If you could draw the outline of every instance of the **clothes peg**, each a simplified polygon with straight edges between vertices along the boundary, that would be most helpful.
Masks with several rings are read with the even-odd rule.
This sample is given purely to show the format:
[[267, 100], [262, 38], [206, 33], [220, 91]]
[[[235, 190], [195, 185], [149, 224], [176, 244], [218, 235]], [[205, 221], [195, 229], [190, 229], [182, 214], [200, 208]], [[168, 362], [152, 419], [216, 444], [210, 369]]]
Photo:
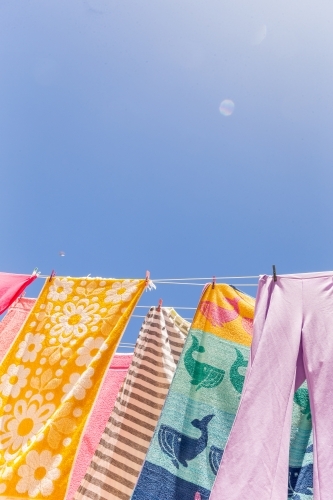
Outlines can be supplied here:
[[146, 292], [151, 289], [150, 286], [150, 273], [147, 269], [146, 273], [145, 284], [145, 290]]
[[216, 288], [215, 287], [216, 282], [216, 278], [217, 277], [213, 276], [212, 281], [212, 289]]
[[32, 276], [37, 275], [39, 274], [38, 269], [38, 267], [35, 267], [32, 273]]
[[150, 272], [148, 271], [146, 271], [145, 285], [145, 289], [146, 293], [148, 290], [150, 291], [157, 288], [156, 287], [155, 284], [151, 281], [150, 276]]
[[49, 282], [53, 281], [52, 280], [56, 275], [55, 271], [53, 269], [52, 271], [49, 278]]
[[162, 304], [163, 304], [163, 300], [161, 299], [159, 299], [157, 310], [159, 312], [160, 312]]
[[274, 265], [272, 266], [273, 270], [273, 279], [275, 283], [277, 280], [276, 270], [276, 266]]

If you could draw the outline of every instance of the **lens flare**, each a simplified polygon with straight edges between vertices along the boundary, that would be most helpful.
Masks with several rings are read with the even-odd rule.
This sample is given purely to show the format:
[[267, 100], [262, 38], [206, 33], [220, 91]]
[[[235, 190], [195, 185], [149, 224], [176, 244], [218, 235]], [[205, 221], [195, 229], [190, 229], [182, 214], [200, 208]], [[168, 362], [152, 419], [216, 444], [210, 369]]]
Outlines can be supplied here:
[[252, 43], [254, 45], [259, 45], [263, 42], [267, 35], [267, 27], [266, 25], [262, 25], [256, 32], [253, 38]]
[[235, 105], [233, 101], [229, 99], [226, 99], [222, 101], [219, 107], [219, 110], [221, 114], [225, 116], [228, 116], [232, 115], [233, 111], [234, 111]]
[[62, 257], [66, 256], [65, 255], [65, 252], [63, 251], [59, 251], [59, 255]]

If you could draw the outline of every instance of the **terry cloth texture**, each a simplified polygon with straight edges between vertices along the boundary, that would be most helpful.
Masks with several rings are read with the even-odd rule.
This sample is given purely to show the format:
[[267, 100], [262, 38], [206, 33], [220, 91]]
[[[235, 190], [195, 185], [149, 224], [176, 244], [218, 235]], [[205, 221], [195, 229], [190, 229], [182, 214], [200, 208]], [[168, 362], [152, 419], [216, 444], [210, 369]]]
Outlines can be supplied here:
[[0, 366], [0, 394], [1, 398], [0, 417], [0, 496], [18, 498], [29, 498], [57, 500], [64, 500], [72, 466], [85, 424], [97, 395], [99, 387], [130, 316], [145, 287], [145, 280], [120, 280], [95, 278], [55, 278], [51, 282], [47, 279], [42, 291], [27, 319]]
[[175, 370], [185, 341], [185, 335], [181, 331], [188, 331], [190, 324], [168, 309], [152, 307], [144, 320], [135, 348], [132, 362], [116, 403], [94, 457], [75, 497], [76, 500], [89, 499], [117, 499], [126, 500], [130, 498], [143, 462]]
[[[332, 500], [333, 440], [333, 396], [332, 373], [333, 345], [333, 273], [323, 273], [278, 276], [276, 283], [271, 276], [262, 276], [259, 281], [253, 345], [251, 351], [251, 364], [239, 409], [212, 494], [214, 500], [237, 500], [245, 495], [248, 500], [258, 499], [264, 490], [267, 498], [277, 500], [286, 496], [286, 477], [288, 473], [288, 442], [294, 390], [306, 377], [310, 394], [304, 410], [310, 416], [310, 400], [312, 409], [313, 441], [308, 448], [314, 451], [314, 463], [308, 466], [307, 482], [305, 471], [300, 472], [303, 476], [304, 487], [301, 494], [291, 498], [313, 498], [317, 500]], [[258, 418], [258, 426], [247, 425]]]
[[81, 482], [92, 459], [114, 406], [117, 397], [122, 384], [125, 378], [132, 360], [133, 354], [122, 354], [116, 353], [108, 370], [83, 435], [74, 466], [70, 483], [66, 497], [68, 500], [72, 500]]
[[37, 275], [25, 275], [4, 273], [0, 273], [0, 315], [23, 293], [26, 287], [34, 281], [37, 277]]
[[[225, 446], [238, 408], [245, 377], [245, 370], [248, 362], [254, 309], [254, 300], [231, 287], [223, 284], [216, 284], [214, 288], [210, 285], [206, 287], [200, 301], [160, 418], [132, 498], [134, 500], [208, 500]], [[293, 425], [291, 456], [295, 465], [300, 466], [304, 463], [304, 455], [309, 442], [311, 423], [307, 414], [302, 413], [307, 394], [306, 388], [304, 393], [298, 394], [300, 405], [295, 405], [295, 421]], [[247, 426], [260, 429], [261, 419], [260, 411], [254, 420], [247, 421]], [[263, 490], [257, 499], [270, 500]], [[292, 478], [293, 488], [297, 487], [297, 475]], [[234, 487], [237, 492], [237, 480], [234, 478]], [[237, 500], [248, 497], [236, 495]], [[260, 392], [259, 382], [255, 391]]]
[[10, 306], [6, 314], [0, 323], [0, 360], [2, 360], [9, 349], [16, 336], [19, 332], [30, 311], [35, 303], [37, 299], [29, 298], [19, 298]]

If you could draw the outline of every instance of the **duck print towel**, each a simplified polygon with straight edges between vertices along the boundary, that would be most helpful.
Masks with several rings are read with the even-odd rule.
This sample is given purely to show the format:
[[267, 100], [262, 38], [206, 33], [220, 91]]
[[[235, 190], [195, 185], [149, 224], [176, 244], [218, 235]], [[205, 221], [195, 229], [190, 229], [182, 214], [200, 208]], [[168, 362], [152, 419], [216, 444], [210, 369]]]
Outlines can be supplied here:
[[[231, 287], [223, 284], [216, 284], [214, 288], [210, 285], [206, 287], [200, 301], [164, 406], [135, 489], [131, 500], [208, 500], [225, 446], [239, 403], [244, 381], [245, 372], [248, 361], [254, 311], [254, 300]], [[296, 396], [292, 432], [290, 469], [289, 480], [289, 498], [296, 500], [311, 500], [311, 472], [312, 454], [309, 445], [311, 426], [311, 418], [309, 411], [307, 389], [302, 387]], [[306, 448], [309, 453], [305, 456]]]
[[130, 368], [116, 402], [114, 409], [86, 474], [75, 496], [75, 500], [93, 499], [126, 500], [130, 498], [145, 457], [152, 436], [162, 408], [185, 341], [185, 335], [189, 328], [190, 324], [181, 318], [174, 310], [152, 307], [145, 319], [138, 338]]
[[51, 282], [47, 279], [42, 291], [34, 306], [0, 366], [0, 498], [28, 498], [62, 500], [65, 496], [72, 465], [87, 418], [90, 412], [107, 368], [130, 316], [145, 287], [145, 280], [124, 280], [83, 278], [55, 278]]

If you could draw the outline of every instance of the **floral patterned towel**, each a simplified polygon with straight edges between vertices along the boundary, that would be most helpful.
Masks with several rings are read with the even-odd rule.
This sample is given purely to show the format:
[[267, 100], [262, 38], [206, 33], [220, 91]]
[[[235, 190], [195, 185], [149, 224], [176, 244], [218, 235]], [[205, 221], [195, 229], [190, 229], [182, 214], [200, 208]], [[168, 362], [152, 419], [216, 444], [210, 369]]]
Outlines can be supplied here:
[[94, 278], [56, 278], [51, 281], [47, 280], [40, 295], [0, 367], [0, 496], [7, 498], [48, 498], [52, 500], [62, 500], [65, 496], [73, 462], [85, 424], [97, 395], [99, 387], [130, 316], [145, 287], [145, 280], [122, 280]]

